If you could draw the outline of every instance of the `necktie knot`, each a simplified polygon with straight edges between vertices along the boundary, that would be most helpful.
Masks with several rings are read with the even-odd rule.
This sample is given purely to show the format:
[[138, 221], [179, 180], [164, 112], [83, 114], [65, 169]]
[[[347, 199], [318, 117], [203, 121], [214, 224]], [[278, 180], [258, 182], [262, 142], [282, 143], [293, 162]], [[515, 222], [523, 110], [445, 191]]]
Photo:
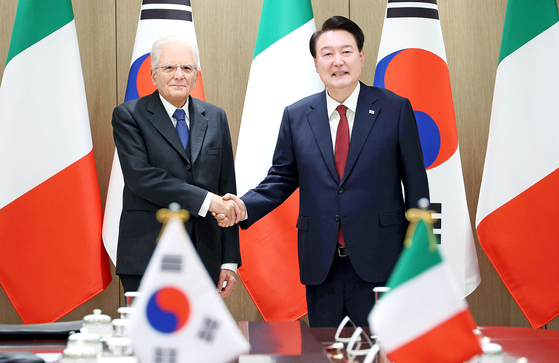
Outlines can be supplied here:
[[174, 113], [173, 116], [177, 121], [185, 121], [185, 111], [182, 109], [177, 108]]
[[346, 116], [346, 112], [347, 108], [345, 105], [341, 104], [335, 109], [338, 111], [339, 114], [341, 116], [339, 117]]

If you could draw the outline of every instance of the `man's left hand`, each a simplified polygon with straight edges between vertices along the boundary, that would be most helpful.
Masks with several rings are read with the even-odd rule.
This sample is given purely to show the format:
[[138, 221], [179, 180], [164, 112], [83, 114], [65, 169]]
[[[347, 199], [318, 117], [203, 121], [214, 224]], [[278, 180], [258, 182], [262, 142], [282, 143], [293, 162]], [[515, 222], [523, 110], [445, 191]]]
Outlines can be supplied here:
[[[218, 286], [218, 292], [221, 297], [226, 297], [230, 295], [237, 280], [236, 273], [231, 270], [227, 269], [221, 269], [218, 283], [217, 288]], [[224, 288], [224, 283], [226, 283]]]

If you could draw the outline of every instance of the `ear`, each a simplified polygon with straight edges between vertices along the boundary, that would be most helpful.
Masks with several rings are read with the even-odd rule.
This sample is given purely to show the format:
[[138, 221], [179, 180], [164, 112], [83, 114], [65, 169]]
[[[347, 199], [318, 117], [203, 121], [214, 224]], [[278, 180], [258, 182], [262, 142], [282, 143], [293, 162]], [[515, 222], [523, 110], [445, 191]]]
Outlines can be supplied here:
[[364, 63], [365, 57], [364, 50], [362, 50], [359, 55], [361, 60], [361, 66], [364, 67]]
[[157, 71], [152, 68], [150, 68], [150, 72], [149, 70], [150, 75], [153, 85], [157, 87], [155, 76], [156, 72]]

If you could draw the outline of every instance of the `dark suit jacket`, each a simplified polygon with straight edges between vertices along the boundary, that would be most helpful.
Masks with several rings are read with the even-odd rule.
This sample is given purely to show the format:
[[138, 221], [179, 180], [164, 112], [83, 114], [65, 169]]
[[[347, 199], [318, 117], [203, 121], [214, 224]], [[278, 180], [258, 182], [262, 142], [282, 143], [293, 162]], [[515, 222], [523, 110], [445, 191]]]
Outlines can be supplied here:
[[[407, 223], [404, 210], [417, 206], [417, 201], [423, 197], [429, 198], [428, 185], [417, 126], [410, 101], [387, 90], [361, 84], [347, 162], [341, 181], [336, 172], [331, 135], [327, 112], [325, 91], [305, 98], [286, 108], [284, 112], [272, 165], [266, 178], [255, 188], [242, 197], [248, 212], [248, 219], [240, 225], [247, 228], [280, 204], [300, 186], [300, 209], [297, 223], [300, 276], [302, 284], [313, 285], [322, 283], [328, 274], [336, 248], [338, 227], [341, 223], [348, 254], [354, 269], [363, 280], [370, 282], [386, 282], [402, 249]], [[402, 188], [402, 183], [405, 191], [405, 204]]]
[[186, 152], [182, 147], [179, 137], [156, 91], [151, 95], [121, 104], [114, 109], [112, 123], [115, 142], [124, 178], [123, 209], [120, 222], [116, 274], [143, 275], [155, 247], [156, 239], [162, 226], [156, 219], [155, 214], [160, 208], [168, 208], [170, 203], [177, 202], [192, 215], [185, 225], [201, 258], [213, 280], [217, 282], [222, 263], [240, 263], [240, 256], [237, 227], [221, 229], [210, 212], [204, 218], [197, 215], [208, 191], [219, 195], [236, 192], [236, 187], [232, 147], [227, 119], [223, 109], [191, 97], [189, 106], [190, 128], [190, 140]]

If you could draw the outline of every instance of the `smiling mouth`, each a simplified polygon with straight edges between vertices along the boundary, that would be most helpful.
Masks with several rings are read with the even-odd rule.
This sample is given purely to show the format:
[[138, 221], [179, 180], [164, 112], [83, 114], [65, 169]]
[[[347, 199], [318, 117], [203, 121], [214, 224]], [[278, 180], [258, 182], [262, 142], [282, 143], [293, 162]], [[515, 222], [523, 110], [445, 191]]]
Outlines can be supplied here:
[[347, 72], [335, 72], [332, 74], [335, 78], [337, 76], [341, 76], [349, 73]]

